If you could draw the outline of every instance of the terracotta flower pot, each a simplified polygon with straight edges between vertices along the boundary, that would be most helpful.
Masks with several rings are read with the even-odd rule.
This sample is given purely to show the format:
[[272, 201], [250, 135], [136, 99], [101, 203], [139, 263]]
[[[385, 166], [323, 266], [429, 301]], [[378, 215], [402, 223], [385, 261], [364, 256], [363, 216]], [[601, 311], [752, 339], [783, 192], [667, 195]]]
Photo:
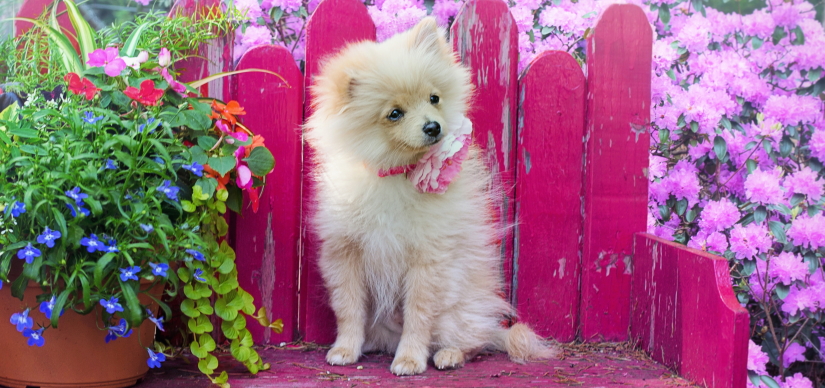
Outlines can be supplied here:
[[[12, 296], [9, 283], [0, 292], [0, 366], [0, 385], [16, 388], [24, 388], [28, 386], [52, 387], [126, 387], [134, 384], [148, 372], [146, 347], [151, 347], [156, 329], [155, 325], [147, 320], [128, 337], [105, 342], [107, 331], [99, 328], [104, 326], [101, 317], [102, 308], [98, 305], [95, 311], [87, 315], [80, 315], [69, 309], [60, 317], [58, 329], [46, 329], [43, 334], [46, 343], [41, 347], [27, 345], [27, 339], [9, 322], [11, 315], [30, 307], [29, 316], [34, 320], [34, 329], [48, 321], [40, 311], [35, 297], [42, 292], [38, 284], [30, 282], [22, 302]], [[164, 288], [159, 285], [150, 291], [158, 299]], [[141, 293], [140, 301], [148, 305], [152, 300]], [[155, 305], [153, 315], [158, 313]]]

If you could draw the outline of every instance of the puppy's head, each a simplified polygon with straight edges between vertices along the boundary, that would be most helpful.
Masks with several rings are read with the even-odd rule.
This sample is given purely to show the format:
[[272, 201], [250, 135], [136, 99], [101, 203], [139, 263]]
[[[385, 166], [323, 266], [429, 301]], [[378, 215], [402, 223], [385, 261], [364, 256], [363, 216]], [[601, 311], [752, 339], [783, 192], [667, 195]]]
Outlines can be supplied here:
[[315, 112], [308, 125], [310, 129], [310, 141], [329, 151], [332, 146], [348, 151], [354, 156], [376, 167], [387, 167], [414, 162], [430, 147], [459, 125], [467, 110], [468, 100], [472, 92], [469, 71], [461, 66], [433, 18], [425, 18], [411, 30], [393, 37], [382, 43], [363, 42], [349, 46], [324, 65], [311, 90]]

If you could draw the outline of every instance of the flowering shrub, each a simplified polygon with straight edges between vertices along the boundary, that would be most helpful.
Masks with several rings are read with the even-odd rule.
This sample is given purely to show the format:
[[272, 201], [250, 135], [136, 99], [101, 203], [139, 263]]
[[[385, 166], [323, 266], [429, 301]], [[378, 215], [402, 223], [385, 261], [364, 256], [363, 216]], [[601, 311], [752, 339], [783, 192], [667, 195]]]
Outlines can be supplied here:
[[[752, 337], [749, 360], [750, 384], [776, 386], [775, 378], [785, 387], [810, 387], [823, 378], [821, 337], [825, 336], [825, 275], [821, 266], [825, 249], [825, 232], [823, 163], [825, 159], [825, 123], [823, 103], [825, 52], [825, 34], [810, 3], [797, 0], [769, 0], [765, 7], [747, 15], [721, 13], [699, 0], [632, 0], [642, 7], [657, 34], [653, 47], [651, 130], [649, 231], [658, 236], [728, 257], [739, 301], [751, 311]], [[605, 0], [510, 0], [510, 9], [519, 30], [519, 71], [538, 53], [547, 50], [566, 50], [584, 64], [584, 39], [602, 11], [615, 1]], [[244, 0], [233, 3], [248, 27], [236, 31], [235, 58], [253, 45], [274, 42], [286, 45], [300, 64], [304, 57], [304, 23], [318, 1], [276, 0]], [[378, 41], [411, 27], [428, 11], [420, 0], [366, 0], [366, 5], [377, 27]], [[445, 28], [452, 22], [462, 1], [436, 0], [430, 11]]]
[[[229, 229], [224, 217], [227, 207], [240, 212], [245, 190], [256, 210], [258, 188], [275, 164], [272, 154], [263, 146], [263, 139], [242, 125], [236, 117], [245, 113], [237, 103], [198, 98], [193, 88], [175, 80], [174, 60], [185, 53], [158, 46], [157, 35], [167, 35], [181, 21], [157, 19], [132, 27], [127, 39], [114, 46], [101, 37], [99, 45], [70, 0], [65, 0], [84, 55], [78, 56], [71, 46], [35, 51], [46, 62], [32, 61], [32, 51], [21, 50], [4, 64], [11, 81], [28, 76], [38, 81], [8, 84], [5, 95], [14, 100], [0, 115], [0, 289], [8, 283], [12, 295], [21, 299], [30, 281], [41, 285], [40, 304], [15, 314], [9, 319], [31, 346], [48, 346], [49, 328], [58, 327], [60, 316], [69, 309], [85, 315], [96, 310], [108, 332], [105, 343], [127, 337], [147, 319], [164, 331], [163, 318], [155, 316], [150, 306], [159, 306], [166, 320], [174, 315], [168, 305], [148, 292], [160, 284], [171, 298], [183, 291], [181, 308], [191, 340], [189, 347], [202, 372], [210, 376], [218, 365], [211, 315], [221, 318], [221, 332], [228, 339], [233, 356], [254, 373], [266, 366], [252, 347], [252, 337], [246, 326], [245, 314], [278, 331], [281, 322], [269, 323], [263, 310], [256, 312], [252, 296], [239, 287], [234, 252], [223, 239]], [[147, 366], [158, 367], [166, 358], [163, 345], [148, 349]], [[35, 20], [40, 29], [30, 34], [47, 34], [53, 43], [66, 37]], [[49, 92], [12, 89], [35, 83]], [[48, 321], [33, 320], [29, 313], [36, 307]], [[29, 34], [15, 41], [14, 47], [27, 46]], [[45, 73], [32, 75], [31, 66], [44, 66]], [[141, 304], [140, 295], [152, 300], [151, 305]], [[226, 383], [225, 372], [212, 381]]]

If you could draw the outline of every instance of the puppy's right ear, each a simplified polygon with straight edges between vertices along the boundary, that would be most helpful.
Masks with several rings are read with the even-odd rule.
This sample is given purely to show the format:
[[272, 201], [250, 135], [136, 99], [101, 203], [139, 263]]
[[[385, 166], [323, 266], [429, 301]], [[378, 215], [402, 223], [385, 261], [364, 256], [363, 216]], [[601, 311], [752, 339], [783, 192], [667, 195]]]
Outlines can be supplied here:
[[426, 17], [419, 22], [410, 32], [410, 47], [423, 49], [432, 53], [445, 54], [449, 55], [450, 48], [444, 36], [444, 31], [438, 28], [435, 17]]

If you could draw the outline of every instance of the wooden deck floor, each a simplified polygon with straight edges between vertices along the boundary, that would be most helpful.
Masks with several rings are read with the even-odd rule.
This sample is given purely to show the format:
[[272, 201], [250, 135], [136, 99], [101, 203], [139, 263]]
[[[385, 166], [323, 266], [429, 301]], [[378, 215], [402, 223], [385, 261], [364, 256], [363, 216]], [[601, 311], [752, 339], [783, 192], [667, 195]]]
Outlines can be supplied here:
[[[244, 372], [242, 367], [229, 363], [227, 358], [220, 358], [229, 365], [230, 384], [234, 388], [271, 387], [495, 387], [567, 387], [571, 386], [594, 387], [658, 387], [693, 386], [690, 382], [673, 375], [670, 371], [652, 361], [641, 352], [627, 349], [626, 344], [592, 344], [588, 345], [565, 345], [562, 359], [521, 365], [510, 362], [503, 353], [482, 353], [459, 370], [437, 371], [431, 364], [425, 373], [418, 376], [398, 377], [391, 374], [389, 368], [392, 358], [387, 355], [376, 354], [364, 356], [357, 365], [342, 367], [329, 366], [324, 360], [325, 348], [303, 345], [261, 349], [260, 353], [265, 361], [273, 365], [271, 369], [252, 376]], [[151, 370], [137, 388], [188, 387], [209, 387], [209, 381], [200, 374], [195, 363], [178, 359], [165, 362], [163, 369]]]

